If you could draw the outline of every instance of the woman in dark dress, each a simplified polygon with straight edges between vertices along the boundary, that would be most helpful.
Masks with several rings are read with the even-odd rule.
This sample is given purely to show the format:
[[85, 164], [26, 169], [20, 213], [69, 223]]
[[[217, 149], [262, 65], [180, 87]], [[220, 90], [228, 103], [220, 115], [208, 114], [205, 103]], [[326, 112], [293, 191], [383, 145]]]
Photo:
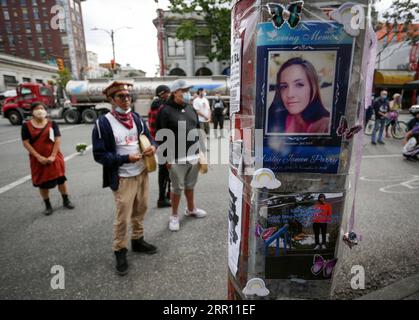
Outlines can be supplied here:
[[32, 180], [33, 185], [38, 188], [46, 206], [45, 215], [49, 215], [53, 212], [49, 197], [49, 189], [54, 189], [58, 184], [58, 189], [62, 195], [64, 208], [74, 209], [74, 206], [69, 199], [68, 194], [65, 173], [64, 157], [60, 151], [61, 135], [57, 124], [47, 119], [47, 115], [46, 106], [39, 102], [35, 102], [31, 107], [32, 119], [22, 124], [22, 139], [24, 147], [28, 150], [29, 154]]

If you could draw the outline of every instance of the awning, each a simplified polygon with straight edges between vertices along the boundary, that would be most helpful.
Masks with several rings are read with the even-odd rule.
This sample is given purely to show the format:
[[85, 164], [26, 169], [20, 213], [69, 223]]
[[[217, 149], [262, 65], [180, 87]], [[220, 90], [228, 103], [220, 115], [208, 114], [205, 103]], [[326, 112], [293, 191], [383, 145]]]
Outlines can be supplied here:
[[415, 81], [409, 82], [403, 85], [403, 89], [408, 90], [419, 90], [419, 80], [417, 80]]
[[374, 86], [402, 86], [407, 83], [415, 80], [415, 71], [393, 70], [376, 70], [374, 76]]

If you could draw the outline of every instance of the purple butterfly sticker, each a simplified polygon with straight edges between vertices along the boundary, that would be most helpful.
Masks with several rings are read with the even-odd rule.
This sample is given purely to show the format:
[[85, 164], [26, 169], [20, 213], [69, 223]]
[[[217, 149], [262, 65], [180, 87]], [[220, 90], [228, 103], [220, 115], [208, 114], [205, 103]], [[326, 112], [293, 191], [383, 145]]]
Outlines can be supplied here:
[[352, 139], [354, 135], [361, 131], [363, 127], [361, 125], [357, 125], [349, 129], [348, 123], [346, 118], [345, 116], [341, 116], [339, 124], [339, 126], [336, 131], [336, 133], [338, 136], [342, 136], [346, 139], [348, 140]]
[[323, 275], [326, 279], [330, 277], [337, 262], [337, 259], [327, 260], [325, 260], [321, 255], [315, 254], [313, 260], [313, 266], [311, 267], [311, 271], [315, 276], [319, 275], [323, 270]]

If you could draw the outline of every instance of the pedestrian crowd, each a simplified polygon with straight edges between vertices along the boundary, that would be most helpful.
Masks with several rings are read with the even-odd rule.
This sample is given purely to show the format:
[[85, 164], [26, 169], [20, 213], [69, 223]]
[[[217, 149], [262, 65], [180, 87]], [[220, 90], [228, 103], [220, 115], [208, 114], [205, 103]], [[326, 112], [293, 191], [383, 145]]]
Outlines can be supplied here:
[[[144, 219], [148, 208], [149, 190], [149, 173], [157, 169], [159, 191], [157, 203], [157, 208], [171, 208], [168, 220], [169, 231], [180, 231], [179, 211], [181, 196], [185, 195], [187, 205], [183, 212], [186, 217], [203, 218], [207, 216], [207, 211], [196, 206], [194, 190], [198, 181], [199, 173], [206, 173], [206, 155], [210, 130], [210, 122], [214, 121], [215, 137], [223, 138], [224, 119], [227, 109], [218, 92], [211, 106], [204, 88], [198, 88], [195, 98], [191, 96], [191, 86], [184, 79], [174, 81], [172, 86], [161, 85], [156, 88], [155, 97], [148, 112], [148, 123], [137, 113], [133, 109], [133, 86], [130, 82], [114, 81], [102, 91], [112, 105], [112, 110], [97, 119], [92, 134], [93, 157], [102, 167], [103, 188], [110, 188], [115, 202], [115, 211], [112, 248], [116, 261], [116, 270], [119, 275], [125, 275], [128, 271], [127, 251], [130, 240], [132, 251], [147, 254], [154, 254], [158, 252], [158, 248], [144, 239]], [[32, 119], [22, 124], [22, 141], [29, 154], [33, 186], [38, 188], [45, 205], [45, 216], [54, 213], [49, 198], [49, 190], [57, 186], [62, 195], [64, 208], [74, 209], [75, 205], [69, 199], [64, 159], [60, 150], [61, 136], [57, 123], [48, 119], [45, 105], [39, 102], [32, 105]]]

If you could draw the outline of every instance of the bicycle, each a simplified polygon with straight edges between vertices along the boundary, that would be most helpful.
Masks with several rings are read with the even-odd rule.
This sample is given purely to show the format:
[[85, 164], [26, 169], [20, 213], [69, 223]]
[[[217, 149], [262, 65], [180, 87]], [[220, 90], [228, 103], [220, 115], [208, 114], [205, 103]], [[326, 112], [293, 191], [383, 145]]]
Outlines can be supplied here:
[[[390, 123], [393, 122], [391, 125], [391, 129], [390, 131], [393, 138], [398, 140], [402, 140], [407, 132], [407, 126], [406, 122], [398, 120], [398, 112], [396, 111], [391, 111], [388, 116]], [[372, 135], [373, 129], [374, 131], [375, 119], [375, 115], [373, 115], [369, 121], [367, 123], [364, 129], [364, 133], [369, 136]]]

